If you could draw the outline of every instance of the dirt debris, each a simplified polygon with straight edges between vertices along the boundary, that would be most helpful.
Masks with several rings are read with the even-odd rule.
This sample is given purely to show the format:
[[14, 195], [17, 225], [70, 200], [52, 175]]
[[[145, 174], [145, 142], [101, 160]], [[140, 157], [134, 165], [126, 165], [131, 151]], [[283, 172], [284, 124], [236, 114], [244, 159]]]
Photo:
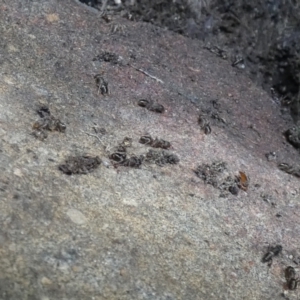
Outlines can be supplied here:
[[118, 65], [120, 62], [120, 58], [117, 54], [106, 51], [103, 51], [103, 52], [97, 55], [93, 60], [93, 61], [108, 62], [114, 65]]
[[44, 140], [48, 137], [48, 135], [46, 131], [57, 131], [63, 133], [64, 133], [66, 129], [66, 125], [58, 119], [51, 115], [49, 108], [45, 106], [41, 106], [37, 111], [37, 112], [40, 117], [40, 119], [34, 123], [32, 127], [34, 131], [33, 130], [32, 135], [36, 137], [37, 139]]
[[94, 157], [86, 155], [82, 155], [84, 156], [72, 156], [68, 157], [64, 163], [60, 165], [59, 166], [59, 170], [63, 172], [63, 173], [67, 175], [78, 174], [87, 174], [95, 170], [101, 164], [101, 160], [98, 156]]
[[221, 192], [220, 197], [226, 197], [229, 192], [234, 195], [238, 195], [239, 189], [245, 190], [246, 183], [238, 176], [229, 176], [227, 169], [227, 164], [222, 161], [215, 161], [210, 164], [206, 163], [198, 166], [194, 171], [196, 175], [200, 178], [207, 184], [211, 185], [215, 188], [219, 189]]
[[148, 145], [154, 148], [170, 149], [169, 148], [171, 147], [171, 143], [165, 140], [156, 138], [154, 139], [149, 135], [144, 135], [146, 136], [142, 136], [139, 140], [139, 143], [146, 145]]
[[295, 148], [299, 149], [300, 147], [300, 126], [293, 126], [292, 128], [288, 129], [285, 133], [286, 138], [288, 142], [294, 146]]
[[279, 169], [284, 172], [288, 174], [290, 174], [296, 177], [300, 178], [300, 167], [296, 165], [293, 166], [287, 163], [279, 163], [278, 166]]
[[159, 103], [144, 99], [142, 99], [138, 101], [138, 106], [143, 107], [145, 107], [147, 110], [158, 113], [163, 113], [165, 110], [164, 106], [160, 104]]
[[157, 164], [158, 166], [162, 166], [166, 164], [178, 164], [180, 160], [179, 160], [178, 156], [167, 151], [161, 150], [162, 151], [157, 151], [150, 149], [146, 154], [145, 161], [148, 162]]
[[109, 94], [108, 86], [108, 82], [106, 81], [102, 75], [103, 74], [96, 74], [94, 77], [96, 84], [96, 85], [98, 89], [98, 94], [100, 91], [102, 95]]

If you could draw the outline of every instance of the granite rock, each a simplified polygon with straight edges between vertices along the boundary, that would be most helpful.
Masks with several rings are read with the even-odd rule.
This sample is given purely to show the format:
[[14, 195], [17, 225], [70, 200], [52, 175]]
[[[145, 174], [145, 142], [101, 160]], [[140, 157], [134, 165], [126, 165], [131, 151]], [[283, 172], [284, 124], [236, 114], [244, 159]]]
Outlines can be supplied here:
[[[201, 42], [189, 39], [148, 24], [131, 22], [115, 16], [109, 24], [91, 11], [70, 0], [26, 1], [12, 0], [0, 2], [0, 135], [0, 299], [281, 299], [284, 292], [291, 299], [297, 299], [297, 292], [285, 290], [284, 267], [299, 261], [299, 179], [277, 169], [277, 161], [268, 161], [264, 154], [275, 150], [278, 160], [294, 165], [300, 156], [281, 133], [292, 125], [281, 116], [277, 106], [268, 95], [226, 62], [203, 49]], [[124, 166], [114, 167], [109, 158], [111, 151], [126, 137], [132, 138], [132, 143], [126, 150], [128, 157], [145, 155], [149, 149], [138, 141], [143, 134], [158, 137], [171, 142], [171, 152], [179, 158], [179, 163], [160, 166], [143, 161], [139, 168]], [[193, 172], [199, 165], [208, 164], [221, 160], [226, 163], [228, 176], [237, 176], [242, 171], [251, 179], [247, 191], [219, 198], [219, 190], [206, 183]], [[65, 132], [49, 131], [47, 138], [41, 141], [30, 134], [36, 118], [36, 109], [46, 105], [53, 115], [67, 126]], [[104, 163], [90, 173], [66, 175], [59, 170], [59, 165], [70, 156], [99, 157]], [[270, 246], [282, 245], [283, 249], [269, 267], [260, 261]], [[161, 114], [137, 106], [138, 99], [148, 99], [165, 107]], [[210, 120], [211, 134], [206, 135], [197, 123], [200, 113]], [[108, 85], [108, 93], [100, 93], [93, 77], [100, 73]], [[119, 58], [117, 64], [95, 58], [105, 52]], [[272, 196], [272, 205], [261, 198], [262, 193]], [[111, 31], [111, 25], [123, 29]]]

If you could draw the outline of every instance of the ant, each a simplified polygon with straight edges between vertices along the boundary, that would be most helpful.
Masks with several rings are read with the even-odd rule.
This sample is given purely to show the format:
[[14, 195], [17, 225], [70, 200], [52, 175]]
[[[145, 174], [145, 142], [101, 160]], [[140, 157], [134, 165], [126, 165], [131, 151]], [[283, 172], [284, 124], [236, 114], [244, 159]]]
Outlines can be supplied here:
[[294, 268], [290, 266], [288, 266], [285, 270], [285, 277], [287, 282], [287, 286], [289, 290], [296, 290], [297, 288], [298, 282], [300, 282], [300, 280], [299, 278], [295, 278], [296, 276], [296, 272]]
[[269, 247], [268, 252], [263, 256], [262, 261], [264, 263], [268, 262], [268, 266], [271, 266], [273, 257], [277, 256], [282, 250], [282, 246], [281, 245], [277, 245], [273, 247]]

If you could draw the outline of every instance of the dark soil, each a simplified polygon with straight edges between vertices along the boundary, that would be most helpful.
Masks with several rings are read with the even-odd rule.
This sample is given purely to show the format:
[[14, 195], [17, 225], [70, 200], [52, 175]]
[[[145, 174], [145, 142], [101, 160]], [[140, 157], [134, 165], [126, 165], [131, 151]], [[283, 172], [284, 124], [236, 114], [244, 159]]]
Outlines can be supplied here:
[[[271, 93], [280, 106], [291, 108], [292, 117], [296, 123], [300, 120], [300, 99], [299, 95], [300, 73], [300, 3], [295, 0], [256, 0], [252, 1], [240, 0], [213, 0], [209, 1], [197, 0], [188, 1], [184, 0], [137, 0], [134, 6], [123, 0], [123, 6], [116, 10], [124, 16], [134, 21], [145, 21], [190, 37], [202, 40], [205, 47], [223, 58], [231, 61], [232, 66], [243, 70], [258, 84]], [[82, 2], [89, 3], [96, 8], [101, 8], [102, 0], [81, 0]], [[109, 0], [107, 13], [110, 13], [109, 8], [115, 7], [114, 0]]]

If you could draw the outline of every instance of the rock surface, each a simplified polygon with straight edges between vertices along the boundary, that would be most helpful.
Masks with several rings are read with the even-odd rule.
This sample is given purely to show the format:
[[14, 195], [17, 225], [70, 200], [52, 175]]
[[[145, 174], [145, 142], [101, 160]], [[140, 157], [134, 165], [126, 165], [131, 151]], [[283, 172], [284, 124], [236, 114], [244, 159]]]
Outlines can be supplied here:
[[[115, 18], [109, 23], [70, 0], [28, 1], [13, 0], [0, 3], [0, 133], [0, 223], [0, 299], [278, 299], [287, 294], [290, 299], [297, 299], [297, 291], [287, 291], [283, 270], [300, 262], [298, 245], [300, 241], [299, 210], [299, 179], [279, 170], [277, 164], [283, 162], [296, 166], [300, 157], [281, 133], [291, 125], [291, 120], [282, 119], [277, 106], [268, 95], [226, 62], [203, 49], [200, 43], [150, 25]], [[211, 164], [216, 161], [226, 162], [228, 176], [234, 177], [244, 172], [250, 179], [249, 186], [235, 195], [226, 193], [220, 197], [220, 189], [207, 184], [193, 172], [201, 164]], [[140, 137], [146, 135], [170, 141], [172, 147], [168, 151], [180, 159], [179, 163], [161, 166], [142, 159], [150, 149], [150, 145], [138, 143]], [[102, 163], [87, 174], [66, 175], [58, 168], [69, 157], [83, 156], [100, 157]], [[32, 127], [40, 118], [36, 111], [47, 106], [52, 115], [66, 125], [66, 132], [50, 131], [41, 140]], [[140, 157], [142, 166], [136, 168], [108, 159], [112, 153], [120, 150], [121, 143], [128, 157]], [[270, 266], [261, 262], [269, 246], [282, 245], [283, 249]], [[141, 98], [163, 105], [165, 110], [161, 114], [136, 105]], [[207, 135], [199, 124], [199, 115], [207, 120], [212, 132]], [[276, 152], [274, 160], [267, 160], [265, 154]], [[132, 143], [124, 145], [125, 137], [132, 138]]]

